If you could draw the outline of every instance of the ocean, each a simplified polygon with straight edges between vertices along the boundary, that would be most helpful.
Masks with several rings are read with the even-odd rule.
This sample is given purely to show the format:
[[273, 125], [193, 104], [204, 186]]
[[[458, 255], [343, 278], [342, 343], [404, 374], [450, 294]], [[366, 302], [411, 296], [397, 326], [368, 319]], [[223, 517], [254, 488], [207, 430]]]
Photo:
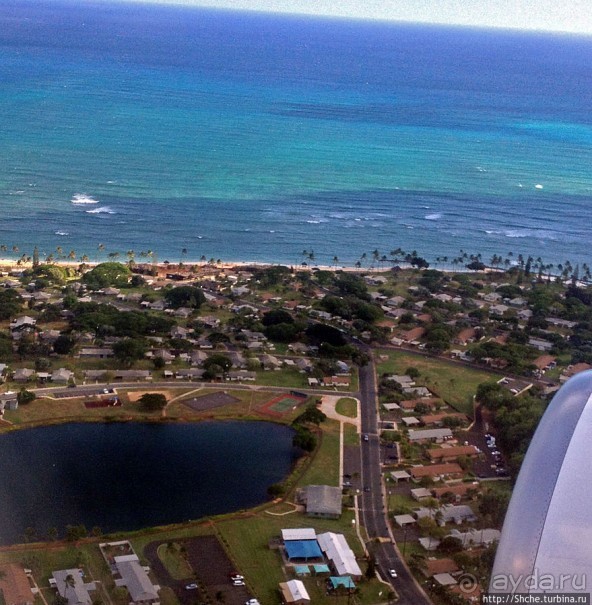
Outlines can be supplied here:
[[131, 4], [12, 0], [0, 5], [0, 256], [30, 255], [37, 244], [41, 254], [105, 260], [109, 253], [139, 257], [151, 250], [159, 261], [213, 259], [291, 263], [312, 262], [323, 264], [350, 264], [397, 248], [416, 251], [430, 260], [458, 257], [461, 249], [469, 254], [541, 256], [546, 263], [590, 263], [592, 222], [592, 37], [327, 19]]

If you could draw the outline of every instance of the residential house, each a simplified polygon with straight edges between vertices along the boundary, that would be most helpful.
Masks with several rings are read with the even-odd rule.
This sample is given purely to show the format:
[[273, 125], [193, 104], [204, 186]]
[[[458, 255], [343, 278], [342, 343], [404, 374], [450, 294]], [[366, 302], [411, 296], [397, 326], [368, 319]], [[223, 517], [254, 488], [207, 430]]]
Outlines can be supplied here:
[[22, 566], [14, 563], [10, 563], [0, 567], [1, 576], [0, 577], [0, 589], [4, 598], [4, 605], [33, 605], [35, 598], [32, 592], [30, 582]]
[[70, 569], [58, 570], [52, 572], [53, 582], [60, 596], [66, 599], [69, 605], [91, 605], [93, 602], [89, 592], [97, 589], [94, 582], [85, 583], [82, 577], [80, 568], [72, 568]]
[[444, 420], [448, 418], [455, 419], [462, 422], [466, 422], [466, 415], [459, 413], [455, 413], [443, 412], [445, 413], [433, 414], [421, 416], [421, 422], [425, 425], [429, 426], [432, 425], [437, 426], [441, 426]]
[[436, 480], [438, 479], [451, 478], [449, 479], [461, 478], [464, 474], [463, 470], [457, 463], [447, 463], [443, 464], [434, 464], [426, 466], [413, 466], [409, 471], [414, 480], [419, 480], [426, 477]]
[[440, 499], [446, 495], [452, 496], [458, 502], [464, 497], [469, 497], [471, 492], [476, 493], [479, 487], [478, 481], [471, 483], [461, 483], [453, 485], [448, 485], [444, 487], [436, 487], [431, 490], [434, 497]]
[[533, 347], [540, 351], [550, 351], [554, 346], [552, 342], [542, 339], [530, 337], [528, 341], [528, 345]]
[[322, 381], [324, 386], [344, 387], [348, 387], [350, 384], [350, 380], [349, 376], [331, 376], [329, 377], [323, 377]]
[[204, 370], [196, 368], [184, 368], [176, 371], [175, 375], [177, 379], [192, 380], [200, 380], [203, 378]]
[[404, 343], [411, 343], [415, 342], [421, 338], [426, 333], [426, 329], [420, 326], [409, 330], [400, 334], [400, 337]]
[[476, 333], [476, 329], [471, 327], [472, 328], [466, 328], [460, 331], [457, 336], [452, 340], [456, 344], [464, 346], [469, 343], [474, 342]]
[[226, 374], [227, 380], [235, 382], [240, 382], [247, 381], [252, 382], [256, 381], [257, 376], [256, 372], [249, 371], [245, 370], [239, 370], [237, 371], [231, 371]]
[[134, 554], [119, 556], [114, 557], [114, 562], [120, 578], [115, 580], [115, 585], [119, 587], [123, 586], [128, 590], [130, 597], [130, 605], [158, 605], [160, 601], [158, 595], [160, 588], [158, 585], [153, 585], [144, 567], [140, 565], [138, 557]]
[[541, 376], [545, 371], [556, 367], [556, 357], [549, 355], [541, 355], [531, 363], [536, 367], [537, 371]]
[[269, 370], [278, 370], [282, 367], [282, 362], [274, 356], [267, 354], [263, 354], [265, 355], [261, 355], [259, 359], [264, 369]]
[[428, 578], [429, 578], [435, 575], [444, 573], [453, 574], [461, 570], [453, 559], [449, 558], [438, 559], [432, 558], [428, 558], [425, 563], [425, 565], [422, 569], [423, 574]]
[[35, 379], [36, 373], [34, 370], [27, 368], [17, 368], [13, 374], [13, 381], [22, 383], [31, 381]]
[[74, 372], [71, 371], [65, 368], [60, 368], [53, 371], [51, 375], [51, 381], [57, 383], [67, 383], [74, 378]]
[[471, 458], [477, 457], [479, 455], [479, 451], [475, 446], [471, 445], [463, 446], [442, 447], [428, 450], [427, 455], [431, 462], [451, 462], [456, 461], [459, 457], [464, 456]]
[[20, 316], [10, 323], [10, 331], [17, 331], [25, 329], [31, 329], [35, 327], [37, 322], [34, 318], [27, 316]]
[[86, 358], [103, 359], [110, 358], [114, 356], [113, 349], [110, 347], [84, 347], [79, 350], [78, 357], [82, 358]]
[[576, 374], [585, 371], [592, 369], [592, 365], [583, 362], [578, 364], [569, 365], [561, 374], [559, 379], [561, 384], [563, 383]]
[[120, 380], [152, 380], [152, 375], [150, 371], [146, 370], [115, 370], [114, 375], [115, 379]]

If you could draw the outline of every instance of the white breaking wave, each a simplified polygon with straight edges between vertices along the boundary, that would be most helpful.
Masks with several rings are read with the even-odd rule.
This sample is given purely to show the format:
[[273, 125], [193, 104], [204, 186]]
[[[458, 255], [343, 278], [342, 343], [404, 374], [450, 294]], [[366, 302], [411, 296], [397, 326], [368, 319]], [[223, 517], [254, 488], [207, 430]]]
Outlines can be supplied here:
[[55, 230], [55, 235], [64, 236], [68, 236], [69, 234], [69, 232], [60, 230], [56, 231]]
[[115, 214], [115, 211], [113, 210], [108, 206], [100, 206], [102, 207], [95, 208], [91, 210], [87, 210], [84, 212], [91, 214]]
[[543, 189], [543, 185], [541, 184], [536, 184], [535, 187], [535, 189]]
[[71, 198], [71, 203], [75, 205], [87, 205], [98, 204], [99, 201], [85, 194], [76, 194]]
[[429, 214], [424, 217], [425, 220], [429, 220], [434, 221], [439, 219], [443, 216], [442, 215], [441, 213], [432, 213], [434, 214]]

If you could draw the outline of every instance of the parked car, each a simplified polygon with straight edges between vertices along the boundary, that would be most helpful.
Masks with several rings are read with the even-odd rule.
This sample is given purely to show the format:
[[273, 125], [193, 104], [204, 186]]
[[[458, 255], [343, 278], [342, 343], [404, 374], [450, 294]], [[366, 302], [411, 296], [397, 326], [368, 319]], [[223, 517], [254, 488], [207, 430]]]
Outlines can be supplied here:
[[199, 587], [198, 586], [196, 583], [193, 583], [185, 585], [185, 589], [188, 590], [195, 590]]
[[245, 584], [244, 580], [237, 579], [233, 579], [235, 580], [232, 580], [232, 585], [235, 586], [245, 586]]
[[397, 571], [394, 569], [389, 569], [389, 576], [392, 578], [397, 578]]

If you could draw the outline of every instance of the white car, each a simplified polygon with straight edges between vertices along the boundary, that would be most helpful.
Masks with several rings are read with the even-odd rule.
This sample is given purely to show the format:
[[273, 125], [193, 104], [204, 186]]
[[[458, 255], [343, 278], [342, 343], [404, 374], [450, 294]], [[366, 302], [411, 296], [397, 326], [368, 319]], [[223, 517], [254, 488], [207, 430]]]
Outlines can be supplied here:
[[389, 569], [389, 576], [392, 578], [397, 578], [397, 571], [394, 569]]
[[244, 580], [237, 579], [233, 579], [232, 581], [232, 585], [235, 586], [245, 586], [245, 584]]

